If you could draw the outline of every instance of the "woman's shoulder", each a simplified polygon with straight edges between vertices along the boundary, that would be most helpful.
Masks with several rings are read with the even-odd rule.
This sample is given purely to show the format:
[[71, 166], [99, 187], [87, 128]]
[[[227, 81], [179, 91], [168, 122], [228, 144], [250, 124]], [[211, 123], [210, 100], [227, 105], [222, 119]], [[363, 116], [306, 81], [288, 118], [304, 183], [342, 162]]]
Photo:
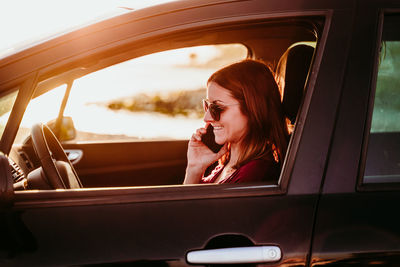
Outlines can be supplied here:
[[277, 164], [276, 162], [272, 160], [262, 159], [254, 159], [245, 164], [238, 169], [239, 171], [254, 172], [265, 172], [269, 171], [271, 167], [275, 167]]
[[262, 159], [254, 159], [245, 164], [238, 169], [232, 177], [231, 182], [248, 182], [267, 181], [271, 181], [278, 180], [280, 172], [279, 164], [277, 164], [274, 160]]

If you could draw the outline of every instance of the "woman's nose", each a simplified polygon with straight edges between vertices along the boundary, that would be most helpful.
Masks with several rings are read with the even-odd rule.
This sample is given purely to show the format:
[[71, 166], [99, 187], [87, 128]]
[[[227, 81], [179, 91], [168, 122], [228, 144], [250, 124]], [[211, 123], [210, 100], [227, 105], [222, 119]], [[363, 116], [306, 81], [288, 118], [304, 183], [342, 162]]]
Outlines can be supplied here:
[[205, 113], [203, 118], [204, 122], [208, 123], [209, 122], [213, 122], [214, 120], [211, 115], [209, 110], [208, 109]]

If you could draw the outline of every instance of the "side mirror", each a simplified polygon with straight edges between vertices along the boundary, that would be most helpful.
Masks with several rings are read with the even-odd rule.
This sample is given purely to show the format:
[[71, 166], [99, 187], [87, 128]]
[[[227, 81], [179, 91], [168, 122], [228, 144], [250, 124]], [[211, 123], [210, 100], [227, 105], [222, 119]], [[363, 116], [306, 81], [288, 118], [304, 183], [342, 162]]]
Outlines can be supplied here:
[[55, 119], [48, 122], [47, 125], [54, 133], [57, 137], [60, 142], [65, 141], [73, 140], [76, 136], [76, 129], [75, 129], [73, 121], [71, 117], [63, 117], [60, 119]]

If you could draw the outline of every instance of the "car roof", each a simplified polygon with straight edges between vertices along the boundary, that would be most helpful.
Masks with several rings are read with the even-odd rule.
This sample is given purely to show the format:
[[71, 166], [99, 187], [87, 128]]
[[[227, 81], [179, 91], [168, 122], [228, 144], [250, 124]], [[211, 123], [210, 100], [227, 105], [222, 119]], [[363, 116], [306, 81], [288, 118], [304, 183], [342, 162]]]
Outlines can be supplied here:
[[[117, 42], [105, 43], [111, 40], [117, 40], [112, 37], [114, 29], [120, 28], [124, 31], [133, 31], [133, 29], [128, 27], [142, 21], [153, 20], [159, 17], [169, 18], [171, 25], [179, 25], [181, 20], [197, 22], [195, 16], [201, 16], [199, 12], [206, 9], [213, 10], [217, 10], [221, 7], [227, 7], [226, 11], [232, 18], [236, 17], [236, 11], [245, 17], [248, 15], [257, 16], [267, 10], [275, 12], [279, 15], [283, 12], [292, 14], [319, 15], [332, 9], [340, 9], [351, 6], [351, 2], [357, 1], [335, 0], [322, 1], [316, 0], [296, 0], [290, 3], [283, 3], [279, 0], [270, 0], [266, 1], [262, 0], [212, 0], [208, 1], [202, 0], [185, 0], [183, 1], [175, 1], [164, 3], [141, 9], [130, 11], [125, 9], [124, 14], [101, 20], [85, 26], [62, 33], [30, 46], [21, 49], [0, 59], [0, 91], [4, 91], [15, 90], [14, 85], [18, 83], [18, 79], [32, 74], [36, 71], [47, 66], [51, 66], [52, 70], [47, 69], [40, 73], [40, 80], [48, 78], [44, 72], [54, 75], [53, 71], [59, 71], [55, 63], [68, 58], [72, 60], [71, 55], [81, 53], [84, 51], [95, 51], [99, 44], [97, 38], [91, 45], [78, 42], [86, 36], [96, 38], [100, 36], [108, 48]], [[212, 12], [211, 17], [218, 16]], [[84, 54], [80, 57], [84, 61]], [[84, 64], [86, 68], [85, 62], [78, 64]], [[226, 17], [220, 17], [221, 20]], [[239, 6], [241, 10], [237, 9]]]
[[[87, 19], [84, 21], [79, 21], [69, 24], [69, 26], [59, 27], [55, 29], [54, 28], [49, 30], [45, 33], [38, 33], [38, 35], [34, 34], [27, 38], [22, 37], [10, 46], [8, 47], [0, 47], [0, 60], [7, 57], [20, 52], [41, 44], [79, 29], [116, 16], [120, 15], [129, 11], [122, 7], [93, 18]], [[3, 36], [3, 38], [7, 39], [7, 36]]]
[[[42, 28], [36, 33], [31, 33], [27, 36], [21, 36], [14, 41], [8, 42], [9, 46], [0, 46], [0, 62], [4, 59], [28, 50], [35, 47], [39, 47], [43, 44], [55, 39], [61, 39], [68, 34], [91, 26], [102, 22], [111, 20], [116, 17], [139, 10], [160, 5], [164, 3], [176, 1], [177, 0], [161, 0], [139, 1], [128, 2], [129, 6], [123, 6], [113, 5], [96, 10], [79, 11], [85, 16], [78, 16], [73, 19], [69, 19], [66, 23], [58, 23], [61, 25], [53, 26], [47, 22], [45, 23], [50, 26], [45, 29], [41, 29], [47, 25], [41, 24], [33, 24]], [[41, 13], [37, 13], [39, 9], [29, 13], [33, 18], [41, 15], [45, 16], [53, 11], [51, 10], [45, 10]], [[8, 40], [7, 31], [2, 30], [1, 34], [3, 39]], [[8, 23], [7, 20], [10, 17], [5, 17], [3, 23]], [[72, 4], [71, 9], [77, 8]], [[26, 29], [30, 29], [24, 24]], [[28, 16], [27, 20], [31, 20]]]
[[[95, 26], [104, 27], [110, 26], [110, 24], [118, 24], [130, 21], [133, 19], [142, 19], [151, 16], [163, 14], [205, 5], [214, 5], [219, 3], [232, 2], [229, 0], [211, 0], [207, 1], [199, 0], [156, 0], [142, 1], [138, 0], [138, 2], [129, 2], [129, 6], [116, 6], [100, 14], [98, 12], [94, 14], [89, 13], [87, 17], [76, 22], [68, 25], [63, 28], [56, 29], [44, 35], [27, 39], [16, 43], [9, 47], [0, 48], [0, 67], [4, 63], [9, 63], [20, 58], [20, 56], [24, 57], [37, 52], [40, 50], [45, 49], [53, 44], [59, 43], [68, 40], [72, 33], [91, 28]], [[245, 1], [247, 0], [238, 0], [235, 2]], [[7, 35], [1, 38], [7, 38]]]

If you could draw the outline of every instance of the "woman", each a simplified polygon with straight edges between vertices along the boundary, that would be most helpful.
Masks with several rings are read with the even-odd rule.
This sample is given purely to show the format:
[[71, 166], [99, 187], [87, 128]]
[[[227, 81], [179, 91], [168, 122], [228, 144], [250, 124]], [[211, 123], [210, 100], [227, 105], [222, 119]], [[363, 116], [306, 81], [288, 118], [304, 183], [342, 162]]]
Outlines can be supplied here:
[[[203, 101], [205, 111], [204, 120], [206, 124], [205, 128], [197, 129], [190, 139], [187, 154], [188, 162], [184, 184], [211, 183], [231, 183], [265, 181], [278, 181], [280, 171], [287, 147], [288, 132], [281, 104], [281, 97], [273, 75], [268, 67], [262, 62], [248, 59], [228, 66], [214, 73], [207, 82], [207, 99]], [[210, 125], [214, 126], [215, 142], [224, 145], [218, 153], [213, 152], [201, 142], [201, 138], [206, 132], [206, 128]], [[206, 169], [215, 161], [219, 161], [218, 165], [208, 176], [204, 176]]]

